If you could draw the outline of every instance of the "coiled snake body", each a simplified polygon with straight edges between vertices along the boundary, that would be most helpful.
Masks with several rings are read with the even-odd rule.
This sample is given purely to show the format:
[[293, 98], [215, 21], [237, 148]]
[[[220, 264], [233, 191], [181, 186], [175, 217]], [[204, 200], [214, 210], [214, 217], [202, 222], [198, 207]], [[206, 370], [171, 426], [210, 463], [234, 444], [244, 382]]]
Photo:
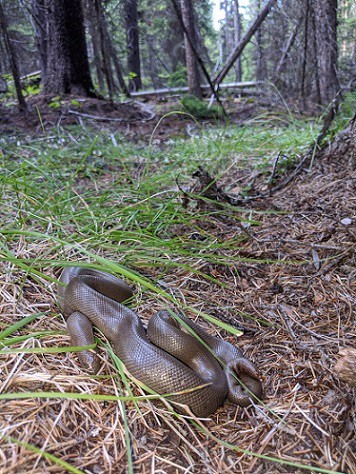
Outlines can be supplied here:
[[[169, 397], [169, 400], [189, 407], [196, 416], [205, 417], [214, 412], [224, 401], [227, 397], [236, 404], [246, 406], [251, 403], [251, 394], [258, 398], [262, 397], [262, 388], [255, 365], [243, 356], [242, 352], [231, 344], [207, 333], [199, 326], [183, 316], [176, 317], [167, 311], [160, 311], [150, 319], [147, 330], [136, 313], [121, 303], [133, 296], [133, 291], [125, 282], [109, 274], [100, 271], [78, 267], [66, 267], [59, 280], [67, 286], [58, 285], [58, 301], [67, 319], [67, 327], [73, 345], [78, 346], [94, 343], [93, 326], [99, 328], [110, 341], [115, 352], [125, 365], [128, 371], [137, 379], [159, 394], [163, 395], [186, 391]], [[99, 367], [97, 357], [88, 351], [82, 351], [79, 355], [80, 361], [89, 371], [96, 373]], [[184, 326], [190, 328], [198, 337], [189, 334]]]

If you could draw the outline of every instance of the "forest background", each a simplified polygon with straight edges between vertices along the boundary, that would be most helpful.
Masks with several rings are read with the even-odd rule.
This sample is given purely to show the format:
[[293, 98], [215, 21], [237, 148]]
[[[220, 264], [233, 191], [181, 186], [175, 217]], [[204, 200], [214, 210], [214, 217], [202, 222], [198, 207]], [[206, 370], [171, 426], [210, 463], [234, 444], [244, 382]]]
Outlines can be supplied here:
[[262, 2], [258, 0], [248, 2], [228, 1], [219, 3], [224, 16], [217, 31], [214, 25], [217, 9], [209, 0], [182, 2], [181, 13], [176, 0], [156, 2], [131, 0], [121, 2], [99, 1], [52, 3], [48, 0], [28, 1], [7, 1], [1, 2], [2, 36], [0, 43], [0, 74], [2, 78], [2, 92], [6, 92], [6, 79], [14, 66], [21, 78], [30, 75], [31, 82], [28, 94], [35, 93], [41, 76], [33, 74], [40, 70], [45, 93], [54, 95], [70, 91], [73, 80], [88, 93], [94, 90], [111, 98], [143, 89], [187, 86], [187, 74], [196, 84], [189, 83], [190, 92], [200, 97], [199, 82], [207, 83], [207, 74], [216, 87], [222, 82], [221, 73], [238, 46], [250, 32], [250, 28], [260, 12], [264, 13], [261, 23], [224, 75], [225, 82], [251, 81], [275, 86], [285, 99], [296, 99], [304, 109], [315, 105], [327, 105], [335, 95], [340, 85], [349, 89], [354, 86], [355, 68], [355, 4], [349, 0], [339, 2], [277, 1]]

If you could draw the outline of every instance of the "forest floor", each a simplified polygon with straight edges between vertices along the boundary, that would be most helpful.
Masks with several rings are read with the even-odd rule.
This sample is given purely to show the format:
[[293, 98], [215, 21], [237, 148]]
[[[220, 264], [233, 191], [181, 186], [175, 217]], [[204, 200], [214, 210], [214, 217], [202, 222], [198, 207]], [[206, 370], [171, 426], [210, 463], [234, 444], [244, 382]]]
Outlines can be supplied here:
[[[282, 189], [267, 197], [249, 200], [238, 206], [196, 198], [198, 182], [177, 158], [180, 149], [171, 149], [171, 139], [196, 140], [196, 164], [202, 160], [205, 151], [215, 147], [219, 150], [232, 138], [222, 130], [221, 142], [203, 143], [209, 140], [194, 121], [183, 116], [164, 118], [155, 132], [155, 127], [167, 109], [163, 101], [159, 116], [151, 104], [122, 104], [114, 110], [93, 101], [71, 113], [69, 106], [33, 114], [26, 119], [0, 111], [0, 130], [9, 137], [0, 143], [3, 169], [0, 254], [3, 270], [0, 289], [0, 401], [0, 473], [123, 473], [131, 471], [137, 473], [273, 473], [334, 472], [356, 474], [356, 412], [355, 389], [343, 381], [335, 368], [341, 349], [355, 347], [356, 272], [355, 267], [355, 152], [341, 156], [325, 153], [315, 160], [309, 173], [304, 171]], [[148, 400], [120, 402], [96, 399], [71, 399], [65, 394], [126, 395], [132, 393], [118, 381], [117, 371], [104, 346], [98, 347], [103, 365], [98, 377], [84, 376], [75, 354], [41, 353], [45, 348], [70, 345], [63, 320], [56, 306], [55, 282], [62, 260], [94, 260], [94, 253], [138, 272], [172, 295], [191, 318], [201, 311], [244, 331], [239, 339], [199, 317], [199, 322], [211, 332], [236, 343], [259, 368], [264, 386], [263, 403], [242, 409], [227, 402], [207, 420], [199, 421], [171, 413], [166, 407]], [[60, 160], [25, 168], [40, 155], [34, 144], [50, 126], [55, 130], [66, 130], [66, 140], [74, 150], [78, 139], [70, 127], [78, 122], [81, 128], [105, 130], [117, 150], [117, 131], [125, 135], [122, 143], [130, 143], [133, 151], [125, 163], [117, 160], [85, 174], [82, 169], [73, 177], [65, 172], [66, 161]], [[234, 194], [263, 185], [264, 174], [252, 167], [253, 159], [240, 159], [235, 152], [233, 163], [227, 160], [223, 170], [204, 162], [220, 187]], [[145, 319], [170, 302], [141, 285], [137, 285], [136, 311]], [[243, 124], [262, 111], [245, 100], [229, 125]], [[169, 185], [164, 181], [165, 161], [170, 161], [173, 170], [186, 176], [182, 189], [172, 178]], [[12, 149], [6, 147], [21, 132], [33, 140]], [[154, 147], [158, 155], [149, 161], [142, 158], [148, 145]], [[38, 313], [26, 325], [13, 332], [13, 324]], [[154, 182], [140, 194], [146, 172]], [[94, 118], [101, 114], [118, 121], [100, 121]], [[136, 396], [143, 393], [132, 381], [131, 388]], [[59, 198], [55, 212], [47, 202]], [[65, 214], [67, 204], [74, 208], [73, 215]], [[23, 351], [6, 350], [13, 343]], [[47, 396], [50, 391], [56, 391], [54, 399]], [[100, 146], [94, 140], [90, 149]], [[150, 207], [136, 207], [148, 202]]]
[[[178, 96], [167, 98], [148, 98], [144, 100], [130, 100], [120, 103], [113, 103], [93, 98], [86, 98], [68, 97], [64, 99], [37, 96], [33, 96], [27, 100], [29, 110], [27, 114], [20, 113], [16, 106], [6, 107], [0, 103], [0, 134], [13, 135], [33, 135], [37, 136], [47, 129], [57, 129], [86, 124], [96, 130], [110, 130], [124, 133], [127, 138], [131, 140], [147, 139], [154, 130], [159, 121], [160, 125], [155, 137], [157, 143], [160, 139], [173, 138], [180, 136], [187, 136], [187, 125], [195, 125], [191, 118], [184, 112]], [[263, 107], [255, 100], [250, 98], [232, 99], [229, 112], [229, 121], [236, 124], [243, 124], [249, 119], [256, 116]], [[218, 123], [213, 119], [206, 119], [203, 123]]]

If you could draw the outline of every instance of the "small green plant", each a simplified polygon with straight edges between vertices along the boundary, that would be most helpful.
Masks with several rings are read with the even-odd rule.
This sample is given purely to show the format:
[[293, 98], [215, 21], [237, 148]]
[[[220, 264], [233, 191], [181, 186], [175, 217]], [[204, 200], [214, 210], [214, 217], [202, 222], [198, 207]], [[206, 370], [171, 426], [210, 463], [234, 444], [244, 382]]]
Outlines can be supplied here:
[[56, 109], [58, 109], [61, 105], [62, 103], [60, 99], [62, 98], [60, 96], [56, 96], [52, 98], [48, 106], [51, 108]]
[[70, 101], [72, 105], [76, 107], [80, 107], [80, 103], [79, 101], [75, 99], [71, 99], [71, 101]]
[[188, 95], [183, 97], [180, 101], [183, 109], [187, 112], [193, 116], [197, 118], [218, 118], [222, 116], [221, 110], [217, 107], [213, 106], [209, 108], [206, 102], [195, 97], [190, 95]]
[[40, 74], [36, 74], [26, 78], [23, 80], [22, 85], [23, 92], [26, 97], [31, 97], [31, 96], [39, 94], [41, 90], [41, 78]]
[[180, 67], [168, 76], [167, 81], [168, 87], [183, 87], [186, 85], [187, 77], [187, 71], [186, 67]]
[[31, 96], [36, 95], [40, 92], [41, 88], [39, 84], [33, 84], [35, 85], [30, 85], [26, 86], [24, 90], [27, 97]]
[[5, 86], [6, 84], [6, 89], [2, 95], [1, 93], [1, 97], [5, 102], [9, 99], [15, 98], [16, 96], [14, 84], [13, 79], [11, 74], [2, 74], [1, 77], [3, 79]]
[[133, 79], [137, 77], [137, 74], [131, 71], [130, 71], [128, 76], [130, 81], [132, 79]]

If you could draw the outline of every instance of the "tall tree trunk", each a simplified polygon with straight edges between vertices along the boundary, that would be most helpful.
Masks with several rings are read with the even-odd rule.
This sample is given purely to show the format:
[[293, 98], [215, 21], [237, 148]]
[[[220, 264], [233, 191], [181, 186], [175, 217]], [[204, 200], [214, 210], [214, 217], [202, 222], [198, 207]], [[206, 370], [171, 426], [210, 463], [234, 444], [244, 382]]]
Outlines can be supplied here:
[[[239, 2], [238, 0], [234, 0], [233, 6], [234, 26], [234, 39], [235, 47], [238, 45], [241, 39], [242, 31], [242, 26], [241, 17], [239, 11]], [[235, 72], [236, 80], [237, 82], [241, 82], [242, 78], [242, 72], [241, 57], [242, 56], [238, 57], [235, 63]]]
[[2, 38], [0, 36], [0, 74], [5, 72], [6, 70], [7, 72], [7, 67], [8, 63], [7, 59], [6, 48]]
[[[181, 10], [183, 22], [186, 30], [185, 37], [185, 50], [189, 93], [200, 99], [202, 98], [202, 93], [200, 85], [200, 78], [198, 65], [191, 42], [197, 50], [197, 45], [195, 29], [195, 20], [192, 0], [181, 0]], [[189, 40], [187, 37], [189, 34]]]
[[49, 0], [49, 49], [47, 74], [44, 80], [44, 92], [47, 94], [66, 94], [70, 93], [87, 96], [94, 94], [89, 68], [89, 64], [87, 52], [81, 0]]
[[338, 58], [337, 31], [337, 12], [338, 4], [337, 0], [314, 0], [314, 6], [318, 55], [318, 60], [320, 84], [320, 91], [322, 103], [327, 104], [332, 100], [340, 88], [338, 77], [338, 66], [337, 68]]
[[[155, 48], [155, 38], [152, 34], [147, 34], [146, 39], [148, 47], [148, 58], [146, 66], [147, 74], [150, 78], [153, 85], [154, 89], [157, 89], [163, 86], [163, 85], [159, 77], [158, 64], [157, 64], [160, 60]], [[165, 71], [169, 72], [167, 69], [165, 64], [161, 62], [162, 66]]]
[[126, 29], [127, 52], [128, 50], [127, 61], [128, 71], [130, 76], [129, 83], [129, 91], [136, 91], [142, 88], [141, 75], [139, 40], [138, 13], [137, 0], [124, 0], [124, 10]]
[[92, 49], [93, 59], [93, 63], [95, 68], [99, 89], [102, 93], [104, 90], [104, 82], [102, 60], [101, 56], [100, 39], [100, 35], [95, 7], [92, 0], [86, 0], [86, 10], [87, 12], [86, 17], [88, 25], [88, 29], [90, 37]]
[[101, 53], [101, 59], [102, 69], [105, 79], [107, 85], [107, 89], [110, 100], [112, 100], [115, 89], [115, 84], [112, 70], [110, 60], [110, 56], [106, 39], [107, 39], [105, 20], [101, 0], [94, 0], [94, 13], [98, 29], [99, 45]]
[[47, 16], [47, 0], [32, 0], [32, 14], [37, 50], [39, 54], [40, 61], [41, 75], [42, 80], [47, 74], [48, 52], [48, 25], [46, 20]]
[[180, 67], [185, 65], [184, 36], [179, 20], [177, 16], [174, 8], [171, 2], [166, 5], [167, 21], [167, 33], [164, 38], [162, 43], [160, 42], [161, 45], [158, 49], [162, 50], [167, 56], [169, 60], [169, 64], [168, 69], [173, 72], [178, 70]]
[[[212, 94], [216, 99], [223, 112], [226, 116], [226, 112], [222, 103], [219, 98], [218, 94], [202, 59], [201, 58], [197, 49], [196, 43], [194, 43], [194, 35], [192, 38], [184, 23], [183, 12], [178, 5], [177, 0], [171, 0], [172, 4], [173, 5], [178, 19], [181, 25], [181, 27], [184, 33], [185, 39], [188, 44], [196, 62], [196, 67], [199, 65], [210, 87]], [[198, 98], [202, 98], [202, 94], [199, 77], [195, 79], [199, 82], [195, 82], [196, 90], [195, 89], [196, 94], [192, 94]], [[193, 17], [193, 26], [194, 24], [194, 15]], [[188, 80], [189, 78], [189, 71], [188, 73]], [[199, 86], [199, 89], [196, 87]], [[185, 1], [187, 0], [180, 0]]]
[[104, 22], [105, 31], [105, 35], [107, 43], [109, 53], [112, 60], [118, 81], [122, 92], [128, 97], [130, 97], [130, 94], [127, 86], [124, 79], [122, 71], [122, 67], [118, 57], [113, 43], [112, 38], [108, 31], [106, 22]]
[[233, 49], [235, 45], [233, 45], [233, 39], [231, 30], [230, 25], [231, 21], [231, 12], [230, 10], [231, 4], [227, 1], [219, 3], [223, 6], [225, 16], [224, 33], [225, 39], [224, 37], [225, 51], [224, 58], [226, 60], [230, 53]]
[[121, 65], [116, 53], [111, 36], [109, 33], [104, 9], [100, 0], [88, 0], [89, 12], [90, 17], [89, 22], [93, 31], [92, 39], [93, 45], [94, 59], [98, 73], [98, 80], [101, 76], [101, 90], [105, 88], [103, 82], [105, 77], [109, 96], [111, 100], [114, 93], [118, 88], [115, 82], [113, 73], [115, 72], [121, 89], [125, 95], [129, 96], [129, 93], [123, 77]]
[[303, 55], [301, 72], [301, 76], [300, 85], [301, 83], [300, 91], [304, 109], [306, 109], [306, 97], [307, 95], [305, 90], [306, 80], [307, 61], [308, 57], [309, 32], [309, 20], [310, 0], [306, 0], [306, 7], [304, 23], [304, 38]]
[[[261, 81], [266, 79], [266, 64], [264, 56], [263, 47], [262, 29], [260, 25], [255, 34], [256, 45], [255, 52], [255, 69], [256, 73], [255, 73], [257, 81]], [[260, 10], [261, 4], [261, 0], [256, 0], [256, 8], [257, 14]]]
[[322, 105], [322, 101], [320, 87], [320, 76], [319, 71], [318, 54], [318, 50], [316, 30], [315, 15], [315, 11], [313, 5], [311, 5], [311, 20], [313, 36], [313, 66], [315, 81], [315, 86], [316, 102], [318, 105]]
[[291, 49], [295, 41], [297, 34], [302, 22], [302, 18], [300, 18], [295, 25], [289, 37], [286, 45], [283, 51], [277, 66], [274, 76], [274, 81], [278, 80], [286, 62], [289, 52]]
[[3, 35], [5, 45], [9, 58], [11, 70], [13, 77], [17, 96], [19, 108], [22, 112], [27, 112], [27, 105], [21, 90], [20, 75], [17, 56], [9, 35], [7, 22], [1, 2], [0, 3], [0, 29]]

